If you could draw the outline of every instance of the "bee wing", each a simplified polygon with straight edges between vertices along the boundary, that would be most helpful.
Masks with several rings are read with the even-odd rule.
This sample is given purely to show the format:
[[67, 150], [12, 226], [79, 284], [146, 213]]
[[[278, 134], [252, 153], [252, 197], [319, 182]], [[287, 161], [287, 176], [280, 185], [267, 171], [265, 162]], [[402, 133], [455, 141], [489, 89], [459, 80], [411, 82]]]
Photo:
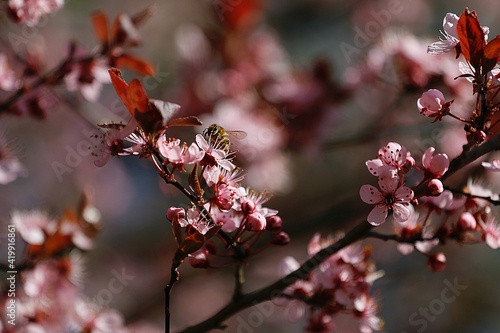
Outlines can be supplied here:
[[242, 131], [226, 131], [228, 135], [229, 135], [233, 138], [240, 140], [246, 138], [247, 134], [246, 132]]

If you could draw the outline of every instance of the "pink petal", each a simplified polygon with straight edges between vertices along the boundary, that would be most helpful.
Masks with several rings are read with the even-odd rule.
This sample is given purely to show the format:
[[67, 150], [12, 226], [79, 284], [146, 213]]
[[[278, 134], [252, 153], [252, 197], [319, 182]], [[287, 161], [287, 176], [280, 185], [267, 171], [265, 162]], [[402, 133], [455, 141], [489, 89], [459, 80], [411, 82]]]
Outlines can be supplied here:
[[408, 202], [412, 200], [414, 196], [413, 190], [405, 186], [401, 186], [395, 191], [394, 196], [397, 201], [402, 202]]
[[395, 169], [385, 173], [381, 176], [379, 177], [378, 182], [380, 188], [384, 194], [393, 193], [398, 188], [399, 178]]
[[441, 176], [448, 170], [449, 164], [449, 160], [447, 155], [445, 154], [439, 154], [435, 156], [434, 157], [430, 166], [430, 170], [433, 174], [437, 176]]
[[370, 173], [375, 176], [379, 176], [381, 174], [380, 170], [384, 165], [383, 161], [380, 159], [375, 159], [367, 161], [365, 163]]
[[384, 197], [383, 196], [379, 191], [378, 189], [371, 185], [363, 185], [360, 189], [360, 196], [363, 202], [370, 204], [377, 204], [383, 201]]
[[396, 203], [393, 207], [393, 215], [395, 219], [399, 222], [404, 222], [408, 220], [410, 216], [413, 211], [414, 210], [410, 208], [410, 205], [405, 205], [400, 203]]
[[386, 219], [388, 214], [388, 210], [386, 206], [384, 205], [376, 205], [369, 214], [367, 218], [367, 221], [371, 224], [375, 226], [377, 226], [383, 223]]
[[430, 169], [430, 167], [432, 159], [435, 149], [434, 147], [429, 147], [424, 153], [422, 157], [422, 164], [425, 169]]

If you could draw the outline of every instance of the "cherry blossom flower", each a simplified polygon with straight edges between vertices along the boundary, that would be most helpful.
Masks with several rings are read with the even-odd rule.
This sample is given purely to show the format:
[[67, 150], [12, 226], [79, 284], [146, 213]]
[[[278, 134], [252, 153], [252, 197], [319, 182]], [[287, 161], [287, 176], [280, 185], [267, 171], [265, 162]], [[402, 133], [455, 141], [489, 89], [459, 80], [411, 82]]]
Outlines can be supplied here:
[[422, 157], [422, 164], [427, 174], [431, 175], [434, 178], [439, 178], [448, 170], [449, 164], [449, 160], [447, 154], [440, 154], [434, 155], [435, 147], [429, 147], [424, 153]]
[[465, 202], [466, 202], [466, 198], [462, 196], [458, 197], [455, 197], [452, 192], [448, 190], [444, 190], [440, 195], [436, 196], [424, 196], [419, 199], [420, 202], [429, 204], [434, 207], [440, 210], [444, 210], [450, 212], [452, 212], [464, 206]]
[[414, 161], [410, 154], [405, 147], [397, 143], [393, 142], [389, 142], [388, 144], [380, 148], [378, 152], [378, 158], [366, 162], [366, 166], [372, 175], [379, 176], [389, 171], [395, 170], [396, 171], [402, 170], [408, 165], [414, 165]]
[[441, 33], [445, 39], [440, 39], [439, 41], [435, 42], [428, 46], [427, 52], [430, 54], [435, 55], [446, 53], [454, 49], [459, 42], [458, 35], [456, 28], [459, 18], [456, 14], [451, 13], [447, 13], [443, 20], [443, 31]]
[[11, 223], [15, 225], [17, 230], [20, 234], [23, 239], [28, 243], [34, 245], [41, 245], [45, 241], [46, 235], [46, 231], [49, 225], [53, 223], [53, 220], [45, 213], [36, 209], [31, 211], [13, 211], [11, 218]]
[[496, 171], [494, 172], [500, 171], [500, 160], [496, 159], [490, 162], [482, 162], [482, 166], [486, 169], [490, 171]]
[[23, 24], [30, 26], [34, 26], [38, 23], [40, 18], [44, 15], [52, 13], [59, 10], [64, 4], [64, 0], [10, 0], [8, 5], [12, 15], [17, 22]]
[[181, 144], [180, 140], [172, 139], [168, 138], [164, 133], [157, 142], [158, 148], [161, 154], [166, 158], [167, 162], [176, 165], [180, 166], [181, 170], [183, 164], [192, 164], [200, 162], [204, 158], [205, 152], [198, 147], [194, 142], [188, 147], [186, 143]]
[[371, 333], [374, 331], [380, 331], [383, 326], [383, 321], [377, 316], [378, 306], [375, 300], [364, 293], [363, 295], [354, 301], [354, 306], [357, 311], [357, 316], [360, 320], [359, 327], [361, 333]]
[[393, 211], [394, 218], [399, 222], [407, 221], [413, 210], [411, 207], [410, 202], [413, 198], [413, 190], [405, 186], [399, 186], [399, 177], [392, 172], [389, 172], [379, 177], [378, 182], [381, 192], [372, 185], [363, 185], [360, 190], [361, 199], [366, 203], [376, 205], [369, 214], [367, 218], [368, 222], [375, 226], [382, 224], [386, 220], [389, 211]]
[[488, 218], [486, 222], [479, 220], [479, 222], [483, 230], [483, 234], [482, 237], [483, 239], [490, 248], [495, 249], [499, 248], [500, 246], [500, 227], [496, 220], [494, 218], [490, 217], [491, 218]]
[[201, 134], [196, 134], [196, 142], [201, 149], [205, 152], [204, 159], [199, 163], [205, 167], [204, 169], [203, 176], [209, 186], [212, 186], [219, 181], [219, 176], [221, 173], [221, 169], [224, 169], [228, 171], [233, 171], [236, 167], [231, 161], [231, 155], [222, 149], [215, 148], [215, 143], [210, 140], [210, 144]]
[[430, 89], [425, 92], [422, 95], [417, 101], [417, 106], [421, 114], [431, 118], [435, 118], [434, 122], [435, 121], [440, 120], [449, 112], [449, 107], [453, 101], [446, 102], [444, 96], [442, 92], [436, 89]]

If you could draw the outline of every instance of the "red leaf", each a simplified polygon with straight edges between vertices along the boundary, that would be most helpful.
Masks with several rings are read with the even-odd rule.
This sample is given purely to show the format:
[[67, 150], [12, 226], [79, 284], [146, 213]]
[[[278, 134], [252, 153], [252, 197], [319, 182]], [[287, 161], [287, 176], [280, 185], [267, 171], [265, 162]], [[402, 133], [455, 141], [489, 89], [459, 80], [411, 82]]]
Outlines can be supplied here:
[[127, 68], [141, 75], [151, 76], [155, 74], [155, 70], [154, 66], [145, 60], [127, 54], [123, 54], [116, 59], [115, 63], [117, 67], [122, 67]]
[[499, 34], [496, 38], [488, 42], [484, 49], [483, 70], [483, 74], [485, 74], [491, 70], [496, 64], [499, 60], [500, 54], [500, 36]]
[[223, 0], [215, 0], [213, 4], [215, 9], [226, 26], [232, 30], [237, 30], [248, 29], [256, 25], [259, 21], [262, 15], [262, 0], [227, 1]]
[[121, 74], [120, 70], [119, 70], [115, 68], [111, 68], [109, 71], [112, 83], [115, 89], [115, 90], [120, 98], [129, 111], [131, 115], [134, 115], [134, 108], [133, 104], [129, 101], [128, 94], [128, 85], [124, 80]]
[[466, 59], [474, 68], [478, 73], [483, 55], [483, 51], [485, 44], [485, 36], [478, 19], [475, 10], [471, 12], [466, 8], [460, 17], [457, 24], [457, 31], [460, 43], [461, 51]]
[[103, 12], [97, 11], [99, 12], [95, 12], [92, 16], [92, 21], [95, 32], [98, 39], [103, 45], [107, 45], [108, 43], [108, 24], [107, 17]]

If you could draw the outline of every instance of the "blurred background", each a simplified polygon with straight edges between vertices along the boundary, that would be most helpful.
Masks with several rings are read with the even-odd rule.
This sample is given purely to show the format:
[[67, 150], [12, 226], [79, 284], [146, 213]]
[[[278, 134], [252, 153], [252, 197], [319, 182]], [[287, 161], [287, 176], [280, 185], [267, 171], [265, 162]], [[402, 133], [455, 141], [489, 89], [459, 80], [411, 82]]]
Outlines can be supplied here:
[[[196, 0], [174, 1], [158, 1], [156, 14], [140, 28], [144, 45], [132, 51], [156, 65], [157, 75], [142, 80], [149, 96], [181, 104], [183, 115], [198, 115], [206, 125], [216, 122], [227, 129], [246, 131], [247, 139], [234, 143], [239, 161], [248, 172], [247, 185], [275, 193], [267, 206], [277, 209], [292, 240], [288, 246], [276, 248], [254, 257], [246, 269], [245, 292], [265, 286], [279, 277], [278, 262], [287, 254], [303, 261], [307, 256], [306, 245], [314, 233], [333, 234], [361, 222], [372, 208], [358, 199], [360, 185], [377, 183], [363, 163], [376, 157], [378, 148], [391, 140], [406, 146], [417, 161], [430, 145], [454, 158], [466, 141], [460, 123], [445, 121], [431, 124], [431, 119], [419, 115], [415, 100], [429, 88], [441, 88], [447, 100], [455, 99], [453, 107], [457, 114], [466, 115], [475, 103], [470, 84], [453, 78], [460, 74], [453, 54], [435, 57], [426, 54], [426, 46], [439, 38], [443, 18], [448, 11], [460, 15], [466, 6], [477, 11], [481, 23], [490, 27], [490, 37], [500, 31], [498, 16], [490, 1], [422, 1], [418, 0], [360, 1], [312, 0], [304, 1]], [[112, 159], [102, 168], [95, 167], [90, 154], [70, 160], [80, 144], [84, 146], [93, 124], [127, 119], [111, 86], [105, 84], [98, 102], [88, 102], [83, 97], [58, 89], [61, 99], [44, 121], [2, 116], [0, 126], [6, 137], [16, 145], [19, 158], [30, 174], [0, 188], [0, 220], [6, 225], [14, 209], [42, 209], [57, 217], [67, 207], [75, 207], [83, 190], [93, 195], [94, 204], [102, 213], [103, 228], [92, 251], [85, 254], [86, 270], [85, 294], [92, 300], [119, 271], [133, 276], [120, 293], [114, 294], [108, 305], [119, 310], [130, 325], [142, 324], [153, 332], [163, 330], [163, 291], [176, 245], [165, 214], [169, 206], [188, 204], [177, 190], [164, 186], [150, 162], [130, 157]], [[381, 304], [381, 316], [385, 321], [385, 332], [498, 332], [500, 322], [499, 254], [483, 244], [463, 246], [451, 243], [442, 249], [448, 258], [445, 271], [433, 274], [426, 266], [426, 258], [416, 253], [404, 256], [397, 251], [395, 243], [369, 240], [377, 267], [386, 273], [372, 288]], [[67, 1], [63, 9], [52, 15], [48, 21], [26, 32], [6, 21], [3, 36], [8, 39], [10, 32], [24, 37], [42, 52], [49, 68], [53, 68], [67, 51], [69, 40], [76, 39], [84, 50], [92, 50], [97, 44], [90, 21], [92, 11], [101, 10], [113, 17], [121, 12], [134, 14], [153, 2], [121, 1]], [[229, 301], [232, 290], [232, 269], [198, 270], [183, 265], [172, 295], [172, 325], [177, 330], [205, 319]], [[288, 322], [279, 307], [272, 306], [273, 313], [261, 324], [248, 326], [255, 309], [245, 311], [228, 320], [228, 332], [302, 332], [306, 321]], [[449, 283], [457, 280], [465, 288], [452, 303], [445, 303], [424, 326], [411, 321], [421, 319], [420, 308], [436, 306]], [[458, 189], [466, 183], [468, 175], [480, 177], [484, 183], [497, 190], [495, 175], [482, 171], [476, 163], [447, 182]], [[358, 332], [358, 326], [349, 317], [336, 319], [338, 332]], [[194, 130], [171, 132], [192, 143]], [[62, 175], [54, 170], [54, 161], [70, 167]], [[391, 223], [386, 223], [379, 231], [391, 233]], [[137, 75], [124, 71], [126, 81]]]

